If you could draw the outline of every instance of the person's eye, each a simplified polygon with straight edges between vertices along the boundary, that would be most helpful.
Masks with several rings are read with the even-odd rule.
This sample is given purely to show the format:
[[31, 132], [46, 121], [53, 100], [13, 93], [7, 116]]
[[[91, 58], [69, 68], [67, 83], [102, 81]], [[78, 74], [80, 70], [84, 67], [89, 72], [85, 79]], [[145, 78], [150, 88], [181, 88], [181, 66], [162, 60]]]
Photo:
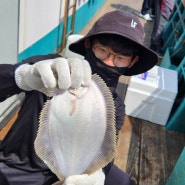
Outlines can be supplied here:
[[117, 59], [121, 61], [127, 61], [127, 58], [123, 56], [117, 56]]
[[100, 52], [105, 53], [107, 53], [107, 49], [102, 47], [100, 47], [98, 48]]

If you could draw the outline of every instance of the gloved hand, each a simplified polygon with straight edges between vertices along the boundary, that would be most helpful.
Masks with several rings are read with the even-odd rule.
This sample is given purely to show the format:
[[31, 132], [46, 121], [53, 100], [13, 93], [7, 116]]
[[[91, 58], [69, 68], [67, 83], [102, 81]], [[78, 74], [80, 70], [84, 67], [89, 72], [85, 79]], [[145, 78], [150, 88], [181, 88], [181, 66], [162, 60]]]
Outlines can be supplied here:
[[63, 183], [57, 182], [52, 185], [104, 185], [105, 178], [105, 174], [103, 172], [101, 168], [100, 170], [99, 170], [94, 173], [90, 175], [85, 174], [81, 175], [75, 175], [67, 177]]
[[40, 61], [32, 65], [26, 64], [24, 64], [18, 67], [15, 72], [15, 80], [18, 87], [26, 91], [37, 90], [39, 91], [47, 94], [47, 92], [53, 89], [53, 90], [60, 89], [65, 90], [71, 88], [77, 88], [83, 86], [88, 86], [90, 85], [91, 75], [91, 69], [87, 61], [75, 58], [71, 58], [67, 59], [63, 58], [55, 58], [57, 59], [52, 59]]

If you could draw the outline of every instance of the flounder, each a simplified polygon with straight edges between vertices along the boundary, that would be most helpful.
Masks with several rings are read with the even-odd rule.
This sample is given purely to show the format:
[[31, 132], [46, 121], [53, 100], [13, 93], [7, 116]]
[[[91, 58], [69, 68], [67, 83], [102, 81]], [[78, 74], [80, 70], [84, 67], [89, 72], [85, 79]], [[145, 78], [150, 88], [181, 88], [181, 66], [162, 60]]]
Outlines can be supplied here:
[[103, 80], [97, 75], [93, 75], [90, 86], [72, 90], [67, 90], [60, 94], [54, 96], [49, 100], [47, 101], [42, 110], [40, 116], [38, 133], [34, 144], [36, 153], [45, 163], [58, 178], [62, 181], [67, 177], [73, 175], [90, 174], [107, 165], [114, 157], [116, 149], [115, 113], [114, 102], [111, 93]]

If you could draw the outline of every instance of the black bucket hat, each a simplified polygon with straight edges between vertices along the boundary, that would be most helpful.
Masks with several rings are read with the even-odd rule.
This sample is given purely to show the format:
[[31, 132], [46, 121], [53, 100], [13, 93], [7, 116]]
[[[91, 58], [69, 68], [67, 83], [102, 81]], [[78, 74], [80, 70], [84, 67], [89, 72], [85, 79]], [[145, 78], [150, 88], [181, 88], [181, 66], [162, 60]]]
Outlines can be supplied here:
[[158, 60], [158, 58], [157, 54], [148, 48], [143, 45], [144, 36], [144, 32], [143, 27], [140, 22], [138, 18], [130, 13], [126, 12], [122, 10], [117, 10], [106, 13], [99, 19], [97, 20], [86, 36], [71, 44], [69, 47], [70, 50], [81, 55], [85, 56], [86, 51], [85, 44], [85, 39], [96, 35], [103, 34], [114, 34], [119, 35], [126, 38], [135, 43], [138, 44], [139, 48], [139, 59], [132, 67], [127, 69], [123, 74], [127, 76], [136, 75], [147, 71], [157, 64]]

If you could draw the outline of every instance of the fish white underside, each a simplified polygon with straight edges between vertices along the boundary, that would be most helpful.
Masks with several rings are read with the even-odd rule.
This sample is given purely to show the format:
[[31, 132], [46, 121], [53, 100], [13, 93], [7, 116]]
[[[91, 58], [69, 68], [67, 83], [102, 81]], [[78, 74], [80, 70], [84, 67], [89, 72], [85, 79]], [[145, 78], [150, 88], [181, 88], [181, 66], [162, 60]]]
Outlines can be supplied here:
[[[113, 159], [115, 151], [116, 145], [115, 125], [114, 121], [115, 117], [114, 103], [110, 92], [107, 86], [99, 76], [93, 75], [90, 87], [74, 91], [66, 91], [61, 94], [52, 97], [52, 99], [47, 102], [42, 110], [40, 117], [40, 124], [37, 137], [35, 141], [35, 150], [37, 154], [45, 163], [57, 176], [61, 180], [72, 175], [77, 175], [85, 173], [92, 173], [103, 167]], [[84, 95], [79, 96], [79, 92]]]

